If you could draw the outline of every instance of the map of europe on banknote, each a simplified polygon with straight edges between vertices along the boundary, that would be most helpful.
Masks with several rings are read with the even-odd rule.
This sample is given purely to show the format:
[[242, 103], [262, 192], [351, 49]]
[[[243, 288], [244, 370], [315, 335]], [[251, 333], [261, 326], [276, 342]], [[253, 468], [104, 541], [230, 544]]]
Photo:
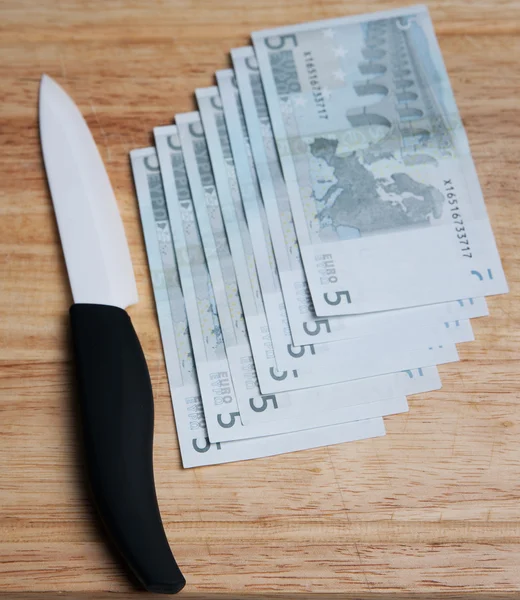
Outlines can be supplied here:
[[507, 292], [507, 287], [471, 155], [427, 9], [422, 6], [287, 27], [254, 33], [253, 41], [313, 303], [317, 316], [372, 312]]

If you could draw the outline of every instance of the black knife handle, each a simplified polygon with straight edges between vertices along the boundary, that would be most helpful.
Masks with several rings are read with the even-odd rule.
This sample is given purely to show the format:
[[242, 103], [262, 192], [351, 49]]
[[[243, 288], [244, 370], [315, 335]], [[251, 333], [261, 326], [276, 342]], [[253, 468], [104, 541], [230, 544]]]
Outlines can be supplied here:
[[87, 467], [92, 495], [104, 526], [129, 567], [147, 591], [175, 594], [185, 586], [185, 580], [173, 556], [164, 531], [156, 496], [153, 471], [153, 429], [154, 413], [152, 388], [144, 355], [130, 318], [124, 310], [118, 307], [92, 304], [74, 304], [70, 309], [70, 314], [79, 388], [79, 398]]

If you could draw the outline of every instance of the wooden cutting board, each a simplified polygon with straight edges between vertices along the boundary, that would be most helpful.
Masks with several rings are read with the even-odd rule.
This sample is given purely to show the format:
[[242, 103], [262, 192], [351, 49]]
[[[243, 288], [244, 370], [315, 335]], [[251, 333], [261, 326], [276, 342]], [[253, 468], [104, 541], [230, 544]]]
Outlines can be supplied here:
[[41, 160], [37, 124], [38, 83], [43, 71], [57, 79], [73, 95], [93, 131], [113, 183], [129, 239], [141, 300], [130, 312], [148, 359], [156, 397], [155, 465], [157, 489], [169, 539], [188, 581], [187, 591], [205, 598], [210, 591], [237, 594], [328, 592], [362, 595], [379, 592], [518, 592], [520, 588], [520, 322], [519, 110], [520, 2], [445, 0], [429, 5], [470, 143], [512, 293], [489, 300], [491, 317], [474, 321], [476, 341], [460, 348], [461, 363], [442, 367], [443, 390], [411, 398], [409, 414], [386, 418], [387, 437], [248, 462], [190, 470], [181, 468], [139, 217], [129, 169], [128, 151], [150, 144], [152, 126], [169, 123], [175, 112], [194, 110], [193, 89], [213, 84], [213, 71], [228, 66], [228, 49], [246, 44], [251, 30], [399, 6], [399, 2], [280, 0], [199, 2], [175, 1], [2, 0], [0, 26], [0, 591], [129, 592], [133, 589], [104, 543], [86, 496], [78, 443], [67, 311], [71, 296]]

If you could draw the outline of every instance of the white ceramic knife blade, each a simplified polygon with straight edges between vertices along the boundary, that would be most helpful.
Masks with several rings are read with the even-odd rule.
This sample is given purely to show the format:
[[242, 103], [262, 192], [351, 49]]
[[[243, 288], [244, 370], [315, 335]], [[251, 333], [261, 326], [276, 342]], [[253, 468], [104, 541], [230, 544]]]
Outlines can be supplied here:
[[69, 278], [75, 303], [102, 304], [125, 308], [138, 302], [137, 289], [127, 241], [115, 196], [100, 154], [90, 131], [80, 111], [62, 88], [49, 76], [43, 75], [40, 87], [39, 107], [41, 140], [46, 171], [57, 220]]

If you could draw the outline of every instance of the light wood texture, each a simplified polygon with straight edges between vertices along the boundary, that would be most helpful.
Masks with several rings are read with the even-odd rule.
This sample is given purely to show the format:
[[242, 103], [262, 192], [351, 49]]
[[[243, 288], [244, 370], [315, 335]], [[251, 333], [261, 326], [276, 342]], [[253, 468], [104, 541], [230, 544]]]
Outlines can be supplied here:
[[520, 322], [519, 111], [520, 1], [431, 1], [430, 9], [470, 142], [512, 293], [489, 300], [491, 317], [474, 322], [476, 342], [461, 347], [462, 362], [441, 368], [443, 391], [412, 397], [410, 414], [386, 419], [387, 437], [243, 463], [189, 470], [181, 469], [139, 217], [129, 169], [128, 151], [150, 144], [152, 126], [169, 123], [175, 113], [194, 109], [193, 89], [212, 84], [214, 70], [228, 66], [228, 49], [248, 43], [248, 33], [262, 28], [399, 6], [399, 2], [285, 0], [145, 1], [2, 0], [0, 12], [0, 592], [130, 592], [132, 588], [108, 549], [97, 527], [84, 488], [77, 439], [73, 377], [67, 311], [71, 296], [41, 160], [37, 123], [37, 95], [40, 75], [45, 71], [65, 86], [81, 108], [99, 145], [116, 192], [131, 249], [141, 300], [130, 312], [147, 356], [156, 397], [155, 467], [157, 489], [167, 532], [177, 559], [187, 577], [189, 595], [332, 592], [366, 593], [520, 592]]

